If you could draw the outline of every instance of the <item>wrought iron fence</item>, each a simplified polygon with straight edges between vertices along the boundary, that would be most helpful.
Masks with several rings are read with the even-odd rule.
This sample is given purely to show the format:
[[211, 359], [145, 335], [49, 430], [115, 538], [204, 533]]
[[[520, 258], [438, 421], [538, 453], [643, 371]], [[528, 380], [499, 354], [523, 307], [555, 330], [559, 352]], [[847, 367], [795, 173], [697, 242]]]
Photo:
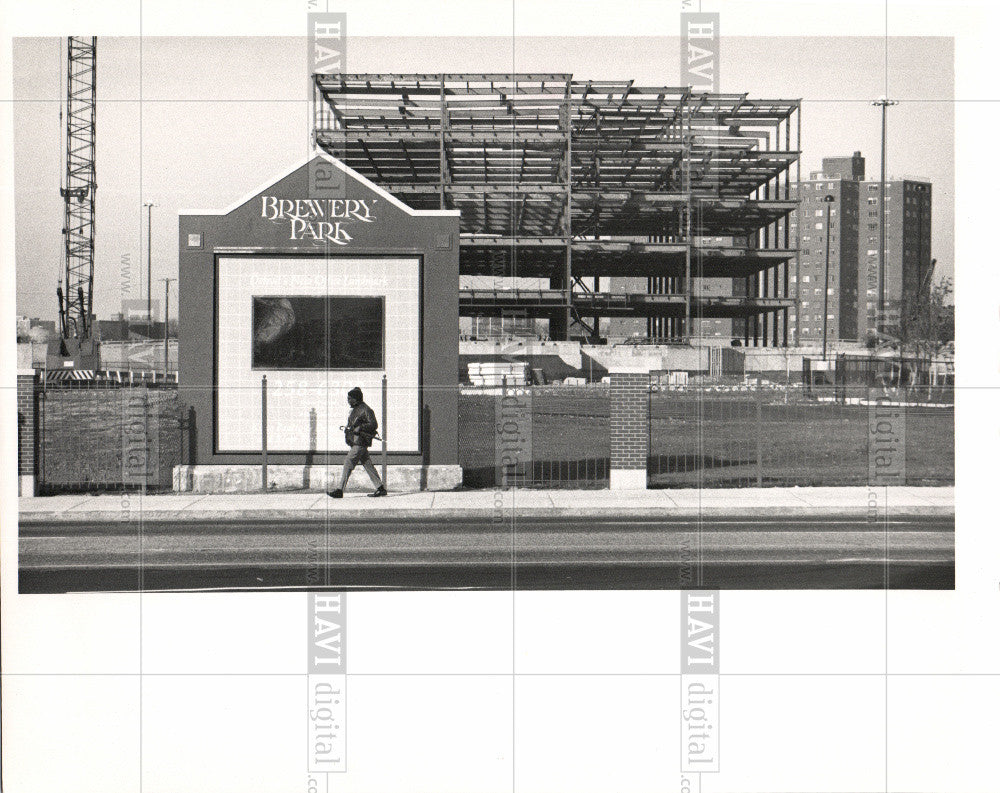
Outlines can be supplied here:
[[610, 455], [610, 425], [607, 386], [512, 387], [481, 392], [463, 392], [459, 399], [459, 461], [463, 468], [463, 484], [468, 487], [480, 487], [603, 488], [608, 486]]
[[[931, 404], [894, 399], [881, 388], [864, 389], [862, 397], [844, 393], [843, 386], [773, 386], [745, 383], [652, 387], [649, 396], [649, 483], [651, 487], [752, 487], [786, 485], [862, 485], [868, 483], [871, 446], [869, 431], [871, 405], [881, 402], [896, 406], [904, 426], [905, 484], [954, 484], [954, 410], [950, 394]], [[38, 394], [38, 480], [41, 493], [140, 488], [165, 490], [171, 487], [173, 466], [192, 461], [194, 423], [181, 407], [176, 385], [67, 381], [41, 385]], [[525, 387], [461, 393], [459, 400], [459, 458], [466, 487], [607, 488], [610, 457], [609, 391], [606, 385]]]
[[954, 408], [948, 405], [919, 405], [886, 398], [879, 389], [869, 389], [852, 401], [845, 403], [840, 386], [814, 387], [809, 391], [753, 384], [724, 390], [717, 387], [653, 388], [650, 394], [650, 431], [649, 482], [651, 487], [727, 487], [867, 485], [869, 480], [872, 445], [870, 430], [872, 405], [891, 405], [905, 428], [905, 478], [899, 484], [922, 485], [954, 484]]

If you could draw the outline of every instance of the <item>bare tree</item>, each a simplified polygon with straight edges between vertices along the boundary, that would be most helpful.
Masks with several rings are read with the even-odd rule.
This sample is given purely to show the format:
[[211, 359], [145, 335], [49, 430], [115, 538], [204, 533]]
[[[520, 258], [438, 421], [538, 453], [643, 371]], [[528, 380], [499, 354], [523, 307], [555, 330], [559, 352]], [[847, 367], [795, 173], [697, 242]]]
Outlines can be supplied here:
[[889, 329], [889, 335], [894, 337], [899, 354], [897, 377], [897, 387], [904, 387], [904, 373], [907, 369], [904, 360], [908, 354], [916, 360], [918, 371], [910, 373], [913, 385], [917, 385], [919, 372], [927, 372], [928, 399], [931, 395], [932, 380], [930, 376], [931, 363], [940, 353], [943, 347], [954, 339], [954, 310], [947, 300], [953, 289], [951, 278], [943, 277], [927, 289], [921, 289], [916, 296], [902, 301], [894, 301], [892, 307], [898, 319], [896, 324]]

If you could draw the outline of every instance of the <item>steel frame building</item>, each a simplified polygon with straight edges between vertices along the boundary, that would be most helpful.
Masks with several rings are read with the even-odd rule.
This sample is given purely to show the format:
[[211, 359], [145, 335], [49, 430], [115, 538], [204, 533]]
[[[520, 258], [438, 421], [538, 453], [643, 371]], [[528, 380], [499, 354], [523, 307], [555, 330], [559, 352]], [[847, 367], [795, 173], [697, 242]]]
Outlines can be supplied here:
[[[551, 338], [599, 337], [601, 317], [626, 316], [655, 318], [658, 336], [676, 340], [691, 338], [698, 318], [732, 317], [748, 345], [788, 345], [788, 311], [796, 305], [788, 287], [797, 252], [788, 216], [797, 205], [790, 186], [799, 180], [800, 100], [752, 100], [745, 94], [695, 93], [684, 87], [640, 87], [632, 81], [583, 81], [566, 74], [314, 74], [313, 126], [316, 144], [416, 209], [441, 208], [461, 210], [460, 274], [549, 279], [546, 289], [517, 289], [500, 280], [492, 289], [462, 289], [461, 314], [548, 318]], [[647, 278], [643, 294], [602, 292], [601, 278], [623, 277]], [[733, 278], [733, 296], [705, 297], [698, 288], [702, 278]]]

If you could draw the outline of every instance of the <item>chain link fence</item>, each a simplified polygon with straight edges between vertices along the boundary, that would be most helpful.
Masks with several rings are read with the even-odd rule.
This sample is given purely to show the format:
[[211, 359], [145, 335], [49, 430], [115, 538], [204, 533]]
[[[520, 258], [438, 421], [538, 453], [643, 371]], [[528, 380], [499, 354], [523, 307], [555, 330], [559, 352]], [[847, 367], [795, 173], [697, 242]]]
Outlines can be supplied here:
[[172, 489], [172, 470], [182, 459], [186, 422], [180, 411], [176, 386], [135, 386], [99, 381], [68, 381], [48, 382], [43, 380], [38, 391], [38, 458], [39, 490], [41, 494], [132, 489], [167, 490]]

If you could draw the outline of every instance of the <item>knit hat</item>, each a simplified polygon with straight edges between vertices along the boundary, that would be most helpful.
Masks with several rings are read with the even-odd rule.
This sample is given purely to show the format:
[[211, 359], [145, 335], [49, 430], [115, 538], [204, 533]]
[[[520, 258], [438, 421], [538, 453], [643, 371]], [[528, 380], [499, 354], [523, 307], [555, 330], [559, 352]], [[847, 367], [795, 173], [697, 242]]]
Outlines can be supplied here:
[[348, 393], [348, 398], [353, 398], [360, 402], [363, 401], [363, 393], [361, 389], [357, 387], [351, 389]]

